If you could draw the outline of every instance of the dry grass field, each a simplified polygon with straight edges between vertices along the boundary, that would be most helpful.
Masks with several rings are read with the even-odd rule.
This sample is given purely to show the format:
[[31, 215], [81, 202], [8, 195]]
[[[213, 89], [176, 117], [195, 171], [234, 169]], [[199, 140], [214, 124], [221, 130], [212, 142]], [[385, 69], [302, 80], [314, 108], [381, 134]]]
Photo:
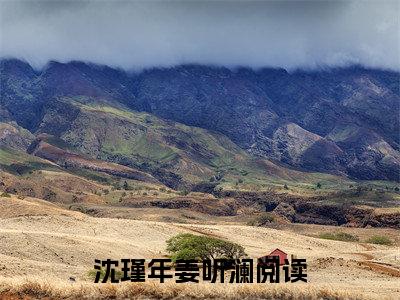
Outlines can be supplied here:
[[[346, 231], [355, 233], [363, 239], [378, 233], [391, 237], [395, 244], [390, 246], [368, 244], [360, 242], [344, 242], [317, 238], [317, 233], [332, 230], [327, 226], [308, 225], [294, 226], [283, 226], [278, 229], [231, 224], [200, 224], [176, 223], [110, 218], [94, 218], [78, 212], [65, 210], [49, 202], [29, 197], [22, 199], [12, 196], [0, 198], [0, 293], [5, 297], [17, 296], [22, 297], [31, 289], [30, 296], [60, 299], [85, 297], [92, 298], [141, 298], [207, 298], [252, 299], [256, 298], [271, 299], [360, 299], [368, 298], [395, 299], [400, 297], [400, 256], [398, 231], [391, 229], [380, 229], [342, 228]], [[152, 283], [144, 285], [107, 285], [93, 284], [87, 274], [93, 267], [94, 259], [150, 258], [160, 258], [166, 255], [166, 240], [175, 235], [183, 232], [219, 237], [242, 245], [250, 257], [256, 258], [278, 248], [302, 258], [306, 258], [309, 266], [308, 273], [309, 282], [305, 284], [257, 284], [242, 286], [238, 285], [224, 286], [205, 284], [194, 285], [174, 284], [159, 285]], [[70, 284], [69, 277], [76, 277], [76, 282]]]
[[145, 283], [125, 283], [116, 285], [108, 284], [100, 284], [96, 285], [87, 283], [73, 284], [62, 282], [56, 279], [45, 280], [36, 278], [26, 279], [3, 280], [0, 286], [0, 291], [5, 299], [18, 299], [24, 297], [24, 299], [36, 298], [57, 299], [244, 299], [248, 300], [253, 299], [276, 299], [291, 300], [300, 299], [304, 300], [339, 299], [357, 300], [378, 298], [366, 296], [361, 293], [335, 290], [329, 287], [319, 288], [304, 286], [295, 286], [283, 285], [275, 286], [258, 284], [256, 285], [200, 284], [185, 285], [171, 283], [159, 284], [151, 282]]

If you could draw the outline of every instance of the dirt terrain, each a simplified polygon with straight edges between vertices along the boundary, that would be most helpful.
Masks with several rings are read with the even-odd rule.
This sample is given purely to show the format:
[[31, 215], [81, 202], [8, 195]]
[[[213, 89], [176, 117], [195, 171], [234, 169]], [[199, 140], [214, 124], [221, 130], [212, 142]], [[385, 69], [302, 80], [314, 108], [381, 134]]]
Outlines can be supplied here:
[[[393, 229], [382, 229], [382, 233], [393, 237], [396, 242], [393, 246], [374, 245], [355, 242], [346, 242], [326, 240], [310, 236], [330, 227], [302, 224], [298, 229], [294, 226], [288, 225], [279, 229], [238, 225], [212, 225], [173, 223], [138, 220], [103, 218], [95, 218], [79, 212], [65, 210], [51, 203], [33, 198], [20, 199], [12, 197], [0, 197], [0, 278], [4, 281], [13, 278], [36, 276], [55, 279], [68, 282], [70, 277], [76, 277], [78, 282], [90, 281], [86, 273], [93, 268], [94, 258], [102, 259], [141, 258], [151, 259], [166, 256], [166, 240], [179, 233], [186, 232], [214, 236], [241, 244], [249, 256], [255, 258], [265, 254], [278, 247], [290, 254], [294, 254], [301, 258], [306, 258], [309, 265], [309, 287], [327, 287], [337, 290], [361, 293], [370, 296], [393, 298], [400, 297], [400, 255], [398, 237], [398, 231]], [[371, 229], [349, 228], [359, 234], [367, 236], [379, 231], [381, 229]]]

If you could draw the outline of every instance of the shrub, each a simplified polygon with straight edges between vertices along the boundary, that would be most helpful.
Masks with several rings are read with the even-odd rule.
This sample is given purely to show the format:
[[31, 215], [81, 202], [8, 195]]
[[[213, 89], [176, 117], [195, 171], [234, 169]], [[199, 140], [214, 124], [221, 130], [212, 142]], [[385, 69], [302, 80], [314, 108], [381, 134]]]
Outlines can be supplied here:
[[127, 182], [128, 181], [124, 181], [123, 185], [123, 189], [125, 190], [129, 190], [130, 188]]
[[222, 196], [223, 188], [219, 186], [218, 186], [214, 188], [213, 191], [213, 195], [218, 198], [221, 198]]
[[[97, 273], [99, 272], [100, 274], [100, 282], [102, 281], [106, 273], [106, 271], [105, 269], [101, 267], [100, 270], [98, 270], [92, 269], [87, 272], [87, 276], [92, 280], [95, 281]], [[115, 278], [119, 280], [120, 279], [123, 277], [123, 273], [119, 270], [115, 270]]]
[[260, 215], [251, 220], [247, 223], [247, 225], [252, 226], [263, 226], [267, 224], [275, 222], [275, 218], [272, 214], [268, 213], [264, 213]]
[[224, 174], [223, 172], [218, 172], [215, 176], [214, 174], [215, 181], [220, 181], [222, 178], [223, 180]]
[[358, 241], [359, 239], [357, 236], [342, 232], [338, 232], [336, 233], [323, 233], [319, 234], [319, 238], [331, 240], [345, 241], [348, 242]]
[[42, 198], [47, 201], [55, 201], [57, 197], [57, 193], [50, 189], [45, 187], [44, 189], [43, 187], [43, 193]]
[[5, 192], [4, 191], [1, 195], [1, 197], [11, 197], [11, 195], [9, 193]]
[[178, 234], [167, 241], [167, 251], [171, 254], [171, 258], [174, 262], [179, 259], [213, 259], [217, 258], [232, 259], [237, 259], [246, 256], [246, 254], [243, 247], [237, 244], [212, 237], [195, 235], [187, 233]]
[[189, 190], [185, 188], [186, 189], [184, 189], [180, 191], [179, 190], [179, 195], [184, 196], [188, 195], [190, 192]]
[[393, 243], [389, 238], [385, 236], [376, 235], [371, 237], [365, 242], [369, 243], [383, 245], [392, 245]]

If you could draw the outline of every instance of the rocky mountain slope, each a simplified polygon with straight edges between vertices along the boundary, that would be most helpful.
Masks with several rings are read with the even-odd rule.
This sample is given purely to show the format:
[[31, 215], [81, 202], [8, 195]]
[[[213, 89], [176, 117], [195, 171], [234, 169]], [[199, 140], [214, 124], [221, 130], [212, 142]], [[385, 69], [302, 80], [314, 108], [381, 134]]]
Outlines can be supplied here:
[[92, 157], [135, 167], [158, 176], [173, 185], [177, 174], [206, 174], [211, 177], [216, 171], [209, 166], [225, 158], [228, 152], [230, 161], [238, 161], [236, 154], [275, 160], [298, 169], [348, 175], [358, 179], [399, 180], [400, 157], [399, 112], [400, 99], [399, 84], [400, 74], [396, 72], [353, 67], [315, 71], [297, 71], [290, 73], [282, 69], [262, 69], [256, 71], [244, 68], [232, 70], [218, 67], [191, 65], [145, 70], [139, 73], [128, 73], [121, 70], [79, 62], [62, 63], [50, 62], [42, 71], [37, 71], [23, 61], [3, 58], [0, 65], [1, 88], [0, 121], [9, 124], [13, 122], [34, 134], [47, 133], [59, 138], [75, 149]]

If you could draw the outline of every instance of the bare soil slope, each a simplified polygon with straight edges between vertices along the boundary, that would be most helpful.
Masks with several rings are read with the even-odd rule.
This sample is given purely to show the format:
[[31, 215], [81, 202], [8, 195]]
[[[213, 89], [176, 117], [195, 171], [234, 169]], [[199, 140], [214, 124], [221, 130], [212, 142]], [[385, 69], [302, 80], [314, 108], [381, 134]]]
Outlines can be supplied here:
[[256, 258], [276, 248], [282, 249], [288, 253], [307, 258], [309, 265], [309, 286], [314, 287], [324, 287], [353, 292], [361, 292], [371, 296], [400, 297], [399, 269], [399, 248], [395, 246], [381, 246], [325, 240], [298, 234], [290, 230], [285, 231], [276, 229], [234, 225], [208, 225], [168, 223], [121, 219], [95, 218], [76, 212], [66, 211], [48, 202], [32, 198], [18, 199], [13, 196], [9, 198], [0, 198], [0, 278], [4, 278], [34, 275], [47, 278], [55, 278], [67, 282], [70, 276], [75, 276], [80, 281], [88, 281], [87, 273], [93, 266], [94, 258], [104, 259], [109, 258], [117, 259], [126, 258], [159, 258], [165, 255], [166, 240], [179, 233], [186, 232], [220, 237], [243, 245], [250, 257]]

